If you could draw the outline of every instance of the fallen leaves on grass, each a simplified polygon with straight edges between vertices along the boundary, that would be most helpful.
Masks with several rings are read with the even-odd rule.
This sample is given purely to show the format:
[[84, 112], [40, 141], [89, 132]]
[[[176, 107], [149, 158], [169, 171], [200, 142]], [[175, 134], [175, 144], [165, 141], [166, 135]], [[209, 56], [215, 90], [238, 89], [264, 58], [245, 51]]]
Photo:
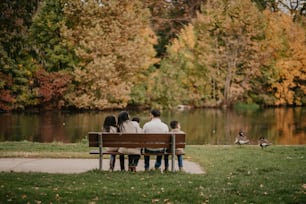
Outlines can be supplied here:
[[152, 199], [152, 203], [156, 203], [159, 202], [160, 199]]

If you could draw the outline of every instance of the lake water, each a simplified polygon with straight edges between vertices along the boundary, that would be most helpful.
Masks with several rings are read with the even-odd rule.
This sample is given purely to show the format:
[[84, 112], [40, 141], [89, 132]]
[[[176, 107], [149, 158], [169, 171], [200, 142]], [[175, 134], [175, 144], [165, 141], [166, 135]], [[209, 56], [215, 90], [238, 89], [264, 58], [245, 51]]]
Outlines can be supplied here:
[[[198, 145], [206, 144], [219, 145], [225, 145], [232, 144], [241, 128], [251, 140], [252, 144], [257, 144], [258, 137], [263, 136], [270, 140], [273, 144], [286, 145], [302, 145], [306, 144], [306, 107], [300, 108], [280, 108], [262, 109], [251, 111], [223, 110], [215, 109], [201, 109], [178, 111], [163, 111], [161, 119], [168, 124], [173, 119], [179, 120], [182, 128], [186, 133], [187, 144]], [[118, 115], [118, 111], [112, 112], [93, 112], [75, 113], [49, 112], [37, 114], [29, 113], [4, 113], [0, 114], [0, 141], [21, 141], [25, 140], [45, 143], [54, 142], [75, 143], [80, 141], [86, 137], [88, 131], [100, 131], [105, 116], [111, 114]], [[131, 117], [138, 116], [141, 120], [141, 126], [149, 120], [149, 111], [130, 111]]]

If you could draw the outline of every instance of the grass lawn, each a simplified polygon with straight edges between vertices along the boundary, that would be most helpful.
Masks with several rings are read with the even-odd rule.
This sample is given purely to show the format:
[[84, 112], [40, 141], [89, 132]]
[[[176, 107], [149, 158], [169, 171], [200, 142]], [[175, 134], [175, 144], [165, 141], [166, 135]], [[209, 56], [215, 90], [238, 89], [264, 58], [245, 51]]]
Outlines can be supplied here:
[[[184, 158], [199, 163], [207, 173], [202, 175], [193, 175], [180, 172], [163, 174], [154, 171], [133, 173], [125, 172], [100, 172], [96, 170], [79, 174], [18, 173], [12, 172], [0, 172], [0, 203], [123, 203], [212, 203], [285, 203], [306, 203], [306, 146], [272, 146], [262, 150], [257, 146], [215, 146], [209, 145], [197, 146], [193, 145], [186, 148], [186, 154]], [[89, 157], [87, 143], [73, 144], [44, 144], [25, 142], [5, 142], [0, 144], [0, 157], [14, 157], [18, 156], [35, 157], [77, 157], [81, 158]]]

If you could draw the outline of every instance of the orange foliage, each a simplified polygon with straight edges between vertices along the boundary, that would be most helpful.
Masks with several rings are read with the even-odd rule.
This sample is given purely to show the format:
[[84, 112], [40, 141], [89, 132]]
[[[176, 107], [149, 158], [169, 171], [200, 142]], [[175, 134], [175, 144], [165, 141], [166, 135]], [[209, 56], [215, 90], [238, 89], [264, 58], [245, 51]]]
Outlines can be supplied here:
[[305, 30], [297, 24], [292, 21], [291, 17], [283, 13], [272, 13], [268, 11], [265, 11], [265, 15], [267, 19], [267, 27], [266, 31], [267, 45], [267, 49], [271, 58], [269, 60], [275, 64], [277, 74], [274, 82], [271, 87], [275, 91], [274, 95], [276, 99], [275, 105], [302, 105], [301, 97], [295, 93], [296, 88], [301, 89], [306, 95], [306, 85], [302, 82], [306, 80], [306, 45]]
[[11, 110], [13, 109], [12, 104], [15, 100], [15, 98], [12, 94], [11, 90], [6, 89], [6, 87], [9, 87], [13, 85], [12, 77], [6, 76], [8, 75], [2, 74], [0, 72], [0, 80], [1, 78], [0, 85], [0, 110], [7, 111]]
[[15, 99], [11, 94], [10, 90], [0, 90], [0, 110], [2, 110], [7, 111], [12, 109], [12, 106], [10, 105]]
[[45, 105], [46, 107], [57, 108], [55, 107], [60, 108], [64, 105], [63, 102], [63, 96], [64, 94], [67, 90], [68, 86], [71, 82], [71, 76], [66, 73], [62, 72], [55, 72], [49, 73], [42, 69], [41, 69], [36, 72], [35, 78], [39, 86], [38, 94], [41, 98], [41, 103]]
[[122, 108], [126, 106], [131, 98], [130, 95], [133, 86], [143, 80], [143, 73], [151, 65], [157, 62], [156, 55], [153, 45], [157, 42], [156, 36], [149, 26], [149, 20], [150, 14], [147, 10], [143, 9], [141, 1], [116, 0], [101, 6], [95, 1], [89, 1], [83, 4], [78, 0], [71, 0], [65, 11], [65, 16], [75, 23], [70, 27], [64, 27], [61, 32], [67, 39], [75, 47], [76, 55], [80, 58], [81, 62], [74, 70], [72, 74], [74, 78], [73, 83], [72, 91], [64, 96], [69, 103], [78, 108], [89, 109], [103, 109]]

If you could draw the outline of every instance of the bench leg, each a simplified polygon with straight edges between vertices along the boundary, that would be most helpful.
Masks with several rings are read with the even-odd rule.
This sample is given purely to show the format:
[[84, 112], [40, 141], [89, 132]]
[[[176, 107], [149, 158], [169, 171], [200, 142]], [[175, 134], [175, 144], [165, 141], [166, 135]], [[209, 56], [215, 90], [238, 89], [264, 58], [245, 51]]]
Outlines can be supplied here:
[[103, 145], [102, 134], [99, 134], [99, 170], [102, 171], [103, 161]]
[[171, 157], [171, 171], [174, 172], [175, 159], [175, 155], [172, 154]]
[[103, 162], [103, 158], [102, 147], [99, 147], [99, 170], [102, 171]]
[[176, 140], [175, 135], [173, 132], [171, 137], [172, 141], [171, 148], [172, 154], [172, 158], [171, 171], [174, 172], [174, 168], [175, 156], [175, 148]]

